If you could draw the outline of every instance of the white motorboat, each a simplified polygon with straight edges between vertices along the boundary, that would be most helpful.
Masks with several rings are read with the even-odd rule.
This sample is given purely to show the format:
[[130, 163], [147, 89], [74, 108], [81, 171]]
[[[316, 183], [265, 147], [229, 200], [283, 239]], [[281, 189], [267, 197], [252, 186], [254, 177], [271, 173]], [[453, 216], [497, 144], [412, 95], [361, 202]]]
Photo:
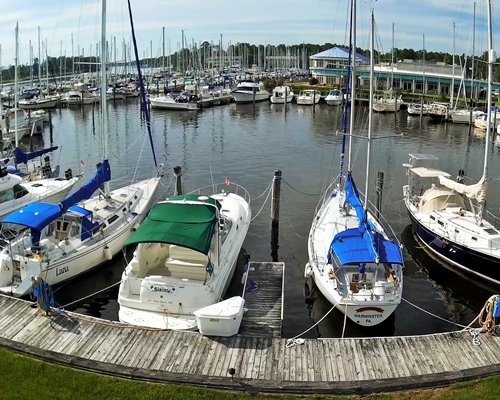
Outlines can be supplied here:
[[393, 93], [392, 89], [384, 92], [383, 96], [381, 96], [373, 101], [372, 109], [377, 112], [384, 113], [392, 112], [396, 112], [400, 110], [401, 105], [402, 101], [402, 96], [400, 95], [396, 97]]
[[450, 119], [451, 118], [452, 123], [469, 124], [475, 125], [474, 124], [477, 117], [484, 114], [483, 112], [478, 110], [458, 109], [454, 109], [449, 112]]
[[149, 97], [149, 101], [152, 108], [167, 109], [175, 110], [194, 111], [198, 109], [198, 104], [192, 95], [182, 93], [176, 96], [173, 96], [169, 94]]
[[234, 98], [236, 103], [250, 103], [268, 100], [271, 94], [264, 88], [263, 82], [243, 81], [238, 83], [236, 88], [232, 92]]
[[229, 192], [227, 187], [210, 196], [203, 195], [203, 189], [194, 194], [172, 196], [156, 204], [137, 231], [126, 244], [138, 244], [132, 259], [123, 273], [118, 296], [120, 321], [135, 325], [163, 329], [197, 329], [195, 311], [219, 302], [222, 298], [231, 281], [239, 253], [247, 233], [251, 218], [248, 193], [239, 186], [235, 185], [236, 193]]
[[292, 90], [289, 86], [276, 86], [273, 90], [270, 99], [271, 103], [276, 104], [281, 104], [293, 102], [292, 101], [294, 97], [294, 94]]
[[73, 105], [85, 105], [94, 104], [100, 102], [101, 98], [99, 94], [94, 91], [90, 91], [87, 84], [83, 83], [78, 83], [74, 85], [74, 89], [68, 92], [62, 97], [61, 101], [62, 103], [70, 106]]
[[408, 115], [413, 116], [423, 116], [427, 115], [429, 107], [427, 104], [423, 103], [410, 103], [409, 105], [408, 103], [407, 111]]
[[28, 110], [36, 110], [40, 109], [53, 108], [57, 106], [60, 100], [60, 96], [54, 95], [52, 96], [37, 97], [32, 99], [25, 99], [19, 100], [18, 105], [19, 109]]
[[321, 92], [317, 90], [310, 89], [306, 89], [299, 92], [299, 94], [296, 99], [298, 105], [309, 105], [318, 104], [321, 98]]
[[[382, 224], [382, 220], [375, 217], [376, 213], [368, 212], [367, 201], [363, 205], [349, 168], [347, 176], [344, 181], [342, 169], [339, 175], [342, 179], [335, 178], [323, 195], [313, 221], [308, 239], [308, 248], [309, 260], [305, 268], [305, 276], [312, 278], [320, 291], [328, 301], [354, 323], [363, 326], [376, 326], [391, 316], [401, 301], [403, 282], [402, 268], [403, 258], [399, 244], [391, 228]], [[370, 154], [373, 91], [373, 44], [374, 40], [373, 27], [374, 23], [372, 14], [370, 97], [367, 160], [369, 166]], [[347, 118], [344, 118], [344, 130], [343, 138], [355, 136], [352, 124], [347, 130]], [[366, 186], [365, 199], [368, 198], [369, 167], [366, 167]], [[350, 98], [355, 98], [355, 85], [351, 85]], [[355, 81], [355, 64], [351, 66], [352, 81]], [[354, 101], [350, 108], [351, 116], [354, 115]], [[355, 8], [355, 0], [351, 0], [351, 10]], [[351, 162], [351, 149], [349, 145], [349, 166]]]
[[41, 201], [54, 203], [63, 199], [69, 192], [74, 185], [80, 178], [80, 176], [73, 177], [70, 171], [65, 178], [53, 178], [39, 179], [25, 182], [21, 176], [7, 172], [7, 167], [3, 165], [0, 168], [0, 218], [9, 214], [32, 202]]
[[339, 89], [331, 89], [325, 99], [326, 103], [329, 105], [341, 105], [343, 101], [343, 95], [341, 90]]

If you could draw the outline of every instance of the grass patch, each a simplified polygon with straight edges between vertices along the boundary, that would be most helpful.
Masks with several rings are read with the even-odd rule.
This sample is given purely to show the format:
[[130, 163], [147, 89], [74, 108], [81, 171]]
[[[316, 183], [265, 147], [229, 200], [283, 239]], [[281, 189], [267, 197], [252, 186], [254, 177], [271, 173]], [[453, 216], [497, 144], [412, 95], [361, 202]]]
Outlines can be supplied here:
[[[17, 400], [24, 400], [34, 397], [38, 400], [81, 400], [133, 400], [161, 400], [165, 399], [174, 400], [202, 400], [271, 399], [302, 399], [302, 396], [280, 395], [253, 395], [242, 393], [234, 393], [186, 386], [150, 383], [106, 376], [51, 364], [34, 359], [0, 348], [0, 369], [2, 377], [0, 383], [0, 399]], [[318, 399], [353, 400], [357, 399], [382, 400], [467, 400], [471, 399], [494, 400], [500, 398], [500, 375], [480, 380], [456, 384], [448, 388], [430, 389], [404, 392], [359, 396], [325, 396], [317, 395], [306, 397], [310, 399]]]

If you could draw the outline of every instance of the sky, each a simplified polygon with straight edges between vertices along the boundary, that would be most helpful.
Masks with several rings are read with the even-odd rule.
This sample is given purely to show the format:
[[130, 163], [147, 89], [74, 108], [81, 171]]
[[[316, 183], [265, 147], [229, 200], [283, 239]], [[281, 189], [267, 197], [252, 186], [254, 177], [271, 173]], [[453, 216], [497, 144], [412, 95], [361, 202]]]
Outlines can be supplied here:
[[[140, 57], [162, 56], [162, 32], [165, 28], [165, 53], [177, 51], [181, 46], [182, 30], [187, 44], [207, 42], [218, 43], [222, 34], [223, 47], [241, 42], [260, 44], [338, 43], [347, 44], [347, 16], [348, 0], [131, 0], [132, 9]], [[374, 9], [376, 25], [376, 49], [385, 53], [390, 52], [393, 44], [395, 48], [411, 48], [416, 50], [437, 51], [472, 55], [474, 0], [357, 0], [357, 46], [365, 49], [369, 48], [369, 10]], [[38, 26], [42, 44], [42, 60], [46, 49], [50, 56], [89, 54], [95, 55], [101, 32], [101, 0], [0, 0], [0, 66], [5, 67], [14, 63], [15, 53], [15, 25], [19, 23], [19, 64], [28, 64], [30, 59], [30, 40], [34, 56], [38, 57]], [[115, 37], [119, 60], [123, 41], [130, 43], [131, 39], [127, 0], [107, 0], [106, 27], [108, 38]], [[474, 55], [484, 52], [487, 46], [486, 0], [476, 0], [475, 37]], [[500, 22], [494, 28], [494, 48], [500, 48]], [[500, 16], [500, 0], [493, 0], [493, 21], [496, 13]]]

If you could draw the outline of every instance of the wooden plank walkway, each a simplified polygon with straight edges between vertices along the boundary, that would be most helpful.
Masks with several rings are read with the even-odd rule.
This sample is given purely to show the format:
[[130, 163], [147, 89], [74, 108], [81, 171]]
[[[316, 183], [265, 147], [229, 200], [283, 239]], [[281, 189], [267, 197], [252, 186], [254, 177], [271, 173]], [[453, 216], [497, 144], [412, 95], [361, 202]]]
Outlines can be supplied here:
[[249, 262], [243, 296], [245, 300], [245, 309], [247, 309], [243, 316], [242, 322], [239, 333], [246, 336], [265, 337], [281, 337], [282, 325], [283, 294], [284, 272], [285, 268], [283, 263], [278, 262], [274, 263], [270, 262], [261, 263], [255, 262]]
[[[500, 373], [500, 337], [479, 334], [480, 346], [474, 346], [470, 332], [456, 332], [423, 336], [347, 339], [306, 339], [302, 345], [287, 347], [286, 340], [278, 337], [247, 335], [243, 332], [230, 338], [205, 337], [196, 332], [163, 331], [137, 328], [116, 322], [107, 321], [70, 312], [59, 313], [48, 317], [25, 301], [0, 295], [0, 345], [48, 361], [105, 374], [157, 382], [180, 383], [216, 388], [251, 392], [323, 393], [367, 393], [447, 385], [454, 382]], [[259, 268], [254, 269], [248, 279], [260, 279]], [[228, 372], [229, 367], [236, 369], [233, 379]], [[249, 297], [247, 305], [253, 304]], [[265, 286], [262, 278], [263, 295]], [[259, 291], [252, 292], [258, 297]]]

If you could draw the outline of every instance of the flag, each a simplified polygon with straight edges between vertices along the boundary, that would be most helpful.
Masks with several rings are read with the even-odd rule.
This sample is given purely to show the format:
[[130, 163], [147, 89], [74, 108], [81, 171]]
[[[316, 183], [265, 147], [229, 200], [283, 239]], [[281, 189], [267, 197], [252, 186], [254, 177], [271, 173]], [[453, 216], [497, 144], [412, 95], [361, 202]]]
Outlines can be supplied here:
[[226, 177], [225, 182], [226, 186], [228, 186], [232, 183], [231, 182], [228, 177]]
[[82, 161], [80, 162], [82, 167], [85, 167], [85, 161], [84, 160], [80, 160]]

